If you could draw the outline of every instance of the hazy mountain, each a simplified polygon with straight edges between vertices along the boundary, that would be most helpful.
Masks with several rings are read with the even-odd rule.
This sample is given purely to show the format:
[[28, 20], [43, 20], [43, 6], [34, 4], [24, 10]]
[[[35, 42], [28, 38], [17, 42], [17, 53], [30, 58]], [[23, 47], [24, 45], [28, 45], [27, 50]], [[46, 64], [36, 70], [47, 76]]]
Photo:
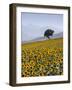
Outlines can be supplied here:
[[55, 34], [50, 38], [62, 38], [63, 36], [63, 32]]
[[[22, 42], [22, 43], [26, 43], [38, 41], [49, 40], [45, 37], [39, 37], [37, 38], [36, 38], [32, 40]], [[55, 34], [52, 36], [50, 36], [50, 39], [58, 38], [62, 38], [63, 36], [63, 32]]]

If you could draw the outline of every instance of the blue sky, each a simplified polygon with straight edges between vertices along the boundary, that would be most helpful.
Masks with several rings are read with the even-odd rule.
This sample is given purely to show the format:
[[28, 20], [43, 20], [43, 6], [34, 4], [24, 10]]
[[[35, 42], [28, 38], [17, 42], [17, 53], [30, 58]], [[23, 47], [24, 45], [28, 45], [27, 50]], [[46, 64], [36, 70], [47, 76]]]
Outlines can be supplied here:
[[43, 37], [44, 35], [44, 31], [45, 33], [46, 29], [53, 29], [55, 31], [54, 34], [58, 33], [63, 32], [63, 15], [61, 14], [55, 14], [41, 13], [34, 13], [22, 12], [21, 15], [21, 41], [23, 42], [24, 41], [28, 41], [39, 37]]

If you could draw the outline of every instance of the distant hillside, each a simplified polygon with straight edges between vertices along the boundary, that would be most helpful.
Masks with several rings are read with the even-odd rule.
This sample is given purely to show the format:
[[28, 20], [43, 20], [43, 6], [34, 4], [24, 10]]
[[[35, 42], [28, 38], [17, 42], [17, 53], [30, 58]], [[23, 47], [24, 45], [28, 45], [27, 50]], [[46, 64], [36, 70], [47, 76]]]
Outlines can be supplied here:
[[62, 38], [63, 36], [63, 32], [60, 33], [56, 34], [55, 34], [50, 38]]
[[[22, 42], [22, 43], [26, 43], [38, 41], [48, 40], [48, 38], [44, 37], [40, 37], [36, 38], [32, 40]], [[63, 32], [55, 34], [52, 36], [50, 36], [50, 39], [61, 38], [63, 37]]]

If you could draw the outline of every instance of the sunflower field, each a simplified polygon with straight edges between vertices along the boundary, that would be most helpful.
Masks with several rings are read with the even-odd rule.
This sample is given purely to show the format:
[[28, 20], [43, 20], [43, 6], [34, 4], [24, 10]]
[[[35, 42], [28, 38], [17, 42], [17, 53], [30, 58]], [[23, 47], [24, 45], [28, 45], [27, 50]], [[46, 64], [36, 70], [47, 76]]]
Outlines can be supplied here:
[[21, 55], [22, 53], [21, 58], [21, 76], [24, 77], [29, 77], [44, 76], [50, 76], [59, 75], [63, 75], [63, 39], [61, 38], [57, 39], [53, 39], [42, 41], [28, 43], [22, 44], [21, 49]]

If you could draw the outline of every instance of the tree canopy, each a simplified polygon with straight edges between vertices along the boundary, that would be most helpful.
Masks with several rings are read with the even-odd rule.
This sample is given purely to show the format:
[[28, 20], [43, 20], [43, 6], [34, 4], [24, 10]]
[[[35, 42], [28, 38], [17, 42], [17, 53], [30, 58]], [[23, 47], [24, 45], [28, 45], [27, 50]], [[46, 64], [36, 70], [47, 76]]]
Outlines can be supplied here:
[[55, 31], [51, 29], [47, 29], [44, 33], [44, 37], [47, 37], [49, 40], [50, 36], [52, 36], [54, 32]]

